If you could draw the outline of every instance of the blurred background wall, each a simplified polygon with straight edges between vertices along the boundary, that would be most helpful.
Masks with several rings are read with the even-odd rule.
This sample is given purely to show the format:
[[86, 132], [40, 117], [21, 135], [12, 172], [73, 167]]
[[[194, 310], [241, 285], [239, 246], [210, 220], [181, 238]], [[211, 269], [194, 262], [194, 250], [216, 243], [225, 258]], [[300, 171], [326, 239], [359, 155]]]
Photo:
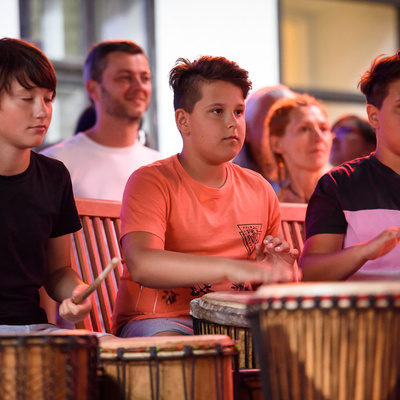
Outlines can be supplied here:
[[358, 79], [369, 66], [373, 58], [380, 54], [392, 55], [399, 48], [399, 0], [375, 1], [345, 0], [76, 0], [0, 0], [0, 36], [18, 37], [29, 41], [41, 48], [54, 64], [58, 79], [57, 96], [55, 101], [53, 122], [46, 138], [46, 144], [53, 143], [73, 135], [78, 115], [89, 104], [82, 81], [82, 67], [87, 51], [99, 40], [119, 38], [133, 40], [145, 49], [153, 74], [153, 97], [151, 106], [145, 117], [144, 128], [152, 136], [155, 147], [167, 156], [180, 151], [181, 139], [175, 125], [171, 91], [168, 85], [168, 73], [179, 56], [191, 59], [204, 54], [225, 56], [249, 71], [254, 90], [280, 82], [297, 91], [310, 93], [325, 102], [332, 122], [342, 113], [351, 112], [365, 117], [365, 101], [357, 87]]

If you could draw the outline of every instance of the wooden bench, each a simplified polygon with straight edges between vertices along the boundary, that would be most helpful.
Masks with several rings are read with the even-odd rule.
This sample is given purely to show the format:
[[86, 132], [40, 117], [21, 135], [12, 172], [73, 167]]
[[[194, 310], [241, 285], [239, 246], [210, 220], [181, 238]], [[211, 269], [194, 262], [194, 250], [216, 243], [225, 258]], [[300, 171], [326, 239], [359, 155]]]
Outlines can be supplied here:
[[[81, 277], [84, 282], [91, 283], [110, 262], [114, 256], [122, 260], [119, 241], [120, 237], [120, 216], [121, 202], [76, 198], [76, 204], [83, 228], [72, 235], [72, 266]], [[120, 278], [122, 274], [122, 265], [121, 262], [105, 280], [95, 292], [93, 309], [88, 317], [75, 327], [93, 331], [110, 333], [111, 329], [110, 322]]]
[[307, 208], [307, 204], [299, 203], [280, 203], [281, 215], [281, 234], [285, 240], [289, 242], [293, 248], [297, 248], [301, 254], [302, 253], [305, 237], [305, 217]]
[[[91, 283], [110, 262], [113, 257], [122, 258], [119, 241], [120, 237], [120, 218], [121, 202], [76, 198], [77, 209], [82, 223], [82, 229], [71, 235], [72, 243], [72, 251], [71, 258], [72, 266], [86, 283]], [[122, 274], [122, 267], [121, 262], [116, 269], [106, 279], [95, 292], [93, 308], [89, 316], [75, 326], [78, 328], [93, 331], [110, 333], [110, 322], [120, 278]], [[303, 250], [304, 226], [306, 204], [281, 203], [282, 222], [280, 234], [294, 247], [301, 251]], [[54, 309], [49, 306], [52, 300], [42, 305], [48, 310], [49, 320], [53, 322]]]

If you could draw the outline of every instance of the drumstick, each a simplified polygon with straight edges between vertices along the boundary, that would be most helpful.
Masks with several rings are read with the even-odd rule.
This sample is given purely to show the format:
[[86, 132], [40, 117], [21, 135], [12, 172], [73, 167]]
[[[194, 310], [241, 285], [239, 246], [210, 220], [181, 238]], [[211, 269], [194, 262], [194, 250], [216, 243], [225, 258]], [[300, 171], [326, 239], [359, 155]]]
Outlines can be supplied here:
[[98, 288], [101, 283], [114, 268], [118, 265], [119, 260], [117, 257], [113, 257], [110, 263], [101, 273], [91, 284], [80, 293], [75, 296], [73, 296], [72, 301], [75, 304], [79, 304], [83, 301], [92, 293]]

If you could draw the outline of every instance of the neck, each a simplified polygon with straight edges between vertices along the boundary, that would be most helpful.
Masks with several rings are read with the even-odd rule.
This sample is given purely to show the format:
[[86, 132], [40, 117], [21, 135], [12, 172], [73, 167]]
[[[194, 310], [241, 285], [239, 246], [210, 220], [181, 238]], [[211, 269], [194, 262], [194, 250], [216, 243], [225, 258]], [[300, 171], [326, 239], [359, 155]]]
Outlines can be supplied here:
[[189, 175], [194, 179], [205, 186], [212, 188], [218, 189], [223, 187], [227, 179], [227, 171], [225, 163], [216, 166], [207, 164], [198, 160], [191, 158], [189, 161], [186, 157], [183, 151], [178, 155], [178, 159], [182, 166]]
[[315, 172], [303, 171], [295, 173], [290, 175], [290, 182], [287, 189], [296, 197], [300, 199], [298, 200], [307, 204], [315, 188], [318, 181], [323, 174], [325, 170], [321, 169]]
[[24, 172], [29, 167], [31, 150], [29, 149], [9, 151], [11, 149], [5, 149], [3, 148], [0, 152], [0, 175], [7, 176], [11, 176], [20, 174]]
[[392, 152], [378, 147], [375, 153], [375, 157], [383, 164], [390, 168], [395, 172], [400, 175], [400, 160], [398, 156]]

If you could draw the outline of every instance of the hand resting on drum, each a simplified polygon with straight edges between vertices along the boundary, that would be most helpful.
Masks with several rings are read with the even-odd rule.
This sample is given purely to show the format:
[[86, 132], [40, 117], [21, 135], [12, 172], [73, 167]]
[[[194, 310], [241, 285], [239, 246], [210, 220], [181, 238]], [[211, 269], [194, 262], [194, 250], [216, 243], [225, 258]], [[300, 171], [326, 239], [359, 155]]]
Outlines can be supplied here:
[[89, 313], [92, 307], [92, 295], [83, 300], [80, 304], [73, 304], [72, 298], [81, 292], [89, 286], [85, 284], [80, 284], [73, 290], [72, 297], [64, 300], [61, 304], [59, 309], [59, 313], [62, 318], [68, 321], [75, 323], [80, 321], [84, 319]]

